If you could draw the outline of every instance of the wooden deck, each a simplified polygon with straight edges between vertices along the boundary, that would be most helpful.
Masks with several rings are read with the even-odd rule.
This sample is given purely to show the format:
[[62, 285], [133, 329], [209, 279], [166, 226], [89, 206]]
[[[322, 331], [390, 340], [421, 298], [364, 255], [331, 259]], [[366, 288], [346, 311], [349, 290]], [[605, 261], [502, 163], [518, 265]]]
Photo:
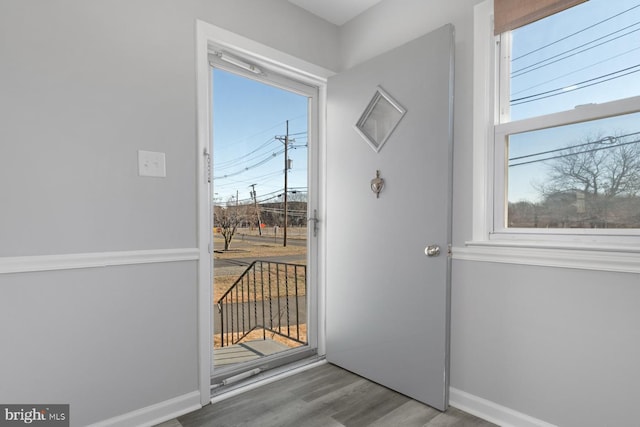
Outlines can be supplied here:
[[220, 348], [215, 348], [213, 354], [213, 360], [214, 366], [221, 366], [250, 361], [265, 356], [288, 350], [290, 347], [270, 339], [264, 340], [254, 340]]

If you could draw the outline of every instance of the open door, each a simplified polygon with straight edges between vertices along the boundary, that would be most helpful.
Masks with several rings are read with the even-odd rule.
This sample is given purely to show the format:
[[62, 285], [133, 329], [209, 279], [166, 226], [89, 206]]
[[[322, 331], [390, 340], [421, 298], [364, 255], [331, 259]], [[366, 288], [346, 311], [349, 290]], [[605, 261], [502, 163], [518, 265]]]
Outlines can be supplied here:
[[212, 171], [213, 267], [212, 300], [213, 360], [211, 372], [212, 394], [224, 393], [229, 385], [274, 368], [317, 354], [317, 233], [308, 220], [317, 210], [317, 134], [318, 88], [284, 75], [274, 66], [255, 64], [231, 49], [210, 45], [212, 133]]
[[331, 78], [328, 85], [327, 120], [327, 269], [326, 333], [328, 361], [441, 410], [448, 406], [448, 366], [449, 354], [450, 258], [448, 254], [451, 231], [453, 60], [454, 26], [448, 25]]

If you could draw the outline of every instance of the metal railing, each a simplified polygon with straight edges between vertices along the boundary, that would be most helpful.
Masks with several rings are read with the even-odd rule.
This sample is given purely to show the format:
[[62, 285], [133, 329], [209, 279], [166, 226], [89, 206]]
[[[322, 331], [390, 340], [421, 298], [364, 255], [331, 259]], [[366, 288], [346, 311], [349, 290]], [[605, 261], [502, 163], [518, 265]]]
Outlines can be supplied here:
[[306, 333], [301, 332], [301, 322], [306, 323], [306, 265], [256, 260], [251, 263], [241, 275], [217, 302], [220, 330], [220, 347], [237, 344], [252, 332], [262, 330], [262, 340], [267, 339], [267, 334], [275, 334], [301, 344], [306, 344]]

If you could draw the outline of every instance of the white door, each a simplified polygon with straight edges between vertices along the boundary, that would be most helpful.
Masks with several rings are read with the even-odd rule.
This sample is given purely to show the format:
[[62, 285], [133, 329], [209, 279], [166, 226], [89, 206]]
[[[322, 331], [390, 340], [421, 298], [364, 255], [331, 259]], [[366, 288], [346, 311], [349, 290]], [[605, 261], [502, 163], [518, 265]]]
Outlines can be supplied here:
[[[441, 410], [448, 406], [449, 290], [450, 260], [447, 249], [450, 242], [454, 26], [448, 25], [331, 78], [328, 85], [327, 142], [327, 295], [326, 333], [328, 361]], [[407, 112], [377, 153], [354, 128], [379, 86]], [[379, 124], [387, 131], [390, 127], [378, 113], [382, 108], [373, 108], [369, 129]], [[378, 170], [384, 183], [378, 199], [370, 187]], [[427, 256], [426, 247], [439, 246], [440, 253]]]

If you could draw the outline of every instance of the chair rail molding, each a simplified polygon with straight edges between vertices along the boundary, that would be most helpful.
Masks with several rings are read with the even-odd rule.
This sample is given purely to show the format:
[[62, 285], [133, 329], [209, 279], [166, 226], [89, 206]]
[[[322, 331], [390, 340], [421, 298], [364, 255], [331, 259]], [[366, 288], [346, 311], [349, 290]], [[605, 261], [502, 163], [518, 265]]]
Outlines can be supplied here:
[[190, 261], [198, 261], [200, 257], [198, 248], [177, 248], [169, 249], [103, 252], [67, 254], [45, 255], [10, 257], [0, 257], [0, 274], [23, 273], [31, 272], [95, 268], [100, 268], [113, 266]]
[[575, 247], [568, 245], [554, 245], [542, 243], [534, 244], [530, 242], [520, 245], [515, 242], [467, 242], [467, 246], [454, 247], [452, 251], [452, 258], [456, 260], [488, 262], [527, 265], [547, 267], [579, 269], [640, 274], [640, 251], [628, 248], [599, 247], [593, 248], [583, 246]]

